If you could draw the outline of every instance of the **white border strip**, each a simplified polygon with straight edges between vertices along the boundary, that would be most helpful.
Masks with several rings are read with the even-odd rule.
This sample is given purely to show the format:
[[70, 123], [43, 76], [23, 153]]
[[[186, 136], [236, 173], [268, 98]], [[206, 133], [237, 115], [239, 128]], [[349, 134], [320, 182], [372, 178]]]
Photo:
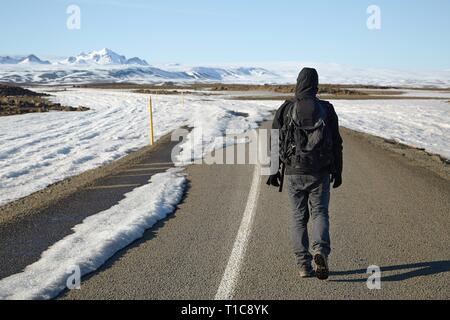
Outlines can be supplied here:
[[259, 165], [255, 165], [253, 174], [252, 183], [248, 197], [246, 207], [243, 216], [233, 248], [226, 268], [214, 300], [229, 300], [233, 299], [234, 294], [238, 279], [240, 270], [250, 237], [253, 222], [256, 210], [259, 193], [260, 185], [261, 169]]

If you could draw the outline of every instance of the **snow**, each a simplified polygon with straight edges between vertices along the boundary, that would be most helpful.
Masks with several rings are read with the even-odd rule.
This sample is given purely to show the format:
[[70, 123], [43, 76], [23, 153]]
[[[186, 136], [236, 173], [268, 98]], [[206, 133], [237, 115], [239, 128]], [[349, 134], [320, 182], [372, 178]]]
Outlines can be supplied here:
[[186, 82], [218, 82], [263, 84], [267, 83], [278, 84], [294, 83], [300, 70], [304, 67], [313, 67], [317, 69], [320, 75], [320, 83], [339, 84], [355, 84], [412, 87], [450, 87], [450, 70], [402, 70], [367, 68], [358, 67], [333, 63], [323, 63], [300, 61], [247, 63], [198, 65], [185, 65], [177, 63], [148, 65], [146, 61], [137, 57], [128, 59], [123, 55], [119, 54], [108, 48], [99, 50], [83, 53], [63, 59], [57, 59], [50, 65], [50, 61], [44, 61], [33, 55], [26, 57], [18, 57], [0, 56], [0, 81], [5, 82], [49, 84], [53, 85], [98, 82], [118, 82], [157, 83], [168, 81], [181, 83]]
[[34, 64], [42, 64], [46, 65], [51, 63], [48, 61], [44, 61], [38, 58], [38, 57], [34, 55], [30, 55], [21, 61], [17, 63], [19, 64], [23, 64], [27, 65]]
[[[55, 93], [54, 101], [73, 106], [84, 105], [93, 109], [88, 112], [56, 112], [5, 117], [0, 118], [0, 205], [27, 195], [65, 178], [108, 163], [148, 144], [148, 96], [120, 90], [71, 89]], [[79, 266], [82, 275], [95, 271], [118, 251], [142, 236], [145, 230], [174, 211], [184, 194], [186, 178], [181, 167], [153, 176], [147, 185], [135, 189], [126, 195], [117, 205], [87, 218], [73, 229], [73, 233], [54, 244], [43, 253], [38, 261], [30, 265], [22, 272], [0, 280], [0, 299], [48, 299], [56, 296], [65, 289], [68, 277], [72, 275], [74, 266]], [[341, 125], [350, 128], [425, 149], [450, 159], [450, 103], [438, 100], [331, 100], [339, 116]], [[269, 117], [271, 111], [279, 107], [280, 101], [237, 101], [224, 99], [224, 96], [205, 96], [186, 95], [183, 107], [179, 96], [154, 96], [154, 114], [156, 138], [183, 126], [189, 126], [193, 128], [184, 145], [184, 151], [178, 160], [185, 162], [191, 161], [190, 144], [201, 155], [221, 147], [223, 142], [220, 138], [227, 132], [240, 133], [258, 127], [258, 123]], [[194, 136], [200, 132], [204, 134], [198, 141]]]
[[[294, 83], [300, 70], [307, 66], [316, 68], [320, 75], [321, 83], [340, 84], [356, 84], [413, 87], [423, 87], [427, 86], [442, 87], [450, 87], [450, 70], [424, 71], [414, 71], [362, 68], [330, 63], [298, 62], [224, 64], [195, 66], [176, 64], [169, 64], [149, 66], [146, 61], [138, 58], [128, 59], [108, 49], [104, 49], [86, 54], [83, 53], [75, 57], [70, 57], [63, 61], [56, 62], [51, 65], [41, 65], [1, 64], [2, 58], [0, 56], [0, 82], [48, 84], [49, 85], [100, 82], [125, 82], [148, 83], [177, 82], [175, 83], [206, 82], [241, 83], [262, 84], [268, 83], [279, 84]], [[5, 64], [12, 59], [4, 57]]]
[[[70, 89], [55, 93], [54, 100], [65, 105], [91, 107], [91, 112], [55, 112], [4, 117], [0, 117], [0, 205], [16, 200], [64, 179], [112, 162], [149, 143], [149, 129], [148, 96], [119, 90]], [[155, 133], [157, 139], [175, 129], [185, 126], [194, 128], [187, 137], [182, 153], [177, 160], [183, 163], [191, 160], [191, 143], [196, 158], [222, 145], [220, 138], [227, 132], [240, 133], [257, 127], [258, 123], [269, 117], [271, 111], [279, 107], [280, 101], [237, 101], [224, 99], [224, 95], [200, 96], [187, 94], [184, 107], [179, 96], [162, 95], [154, 98]], [[401, 142], [450, 158], [450, 103], [438, 100], [369, 100], [355, 101], [338, 100], [333, 101], [343, 126]], [[226, 140], [227, 145], [234, 142]], [[198, 133], [203, 132], [203, 139]]]
[[24, 56], [17, 56], [13, 57], [9, 56], [0, 56], [0, 65], [3, 64], [8, 64], [6, 65], [12, 64], [27, 65], [29, 68], [31, 64], [38, 64], [47, 65], [51, 63], [48, 61], [39, 59], [37, 56], [33, 55], [22, 57]]
[[157, 222], [173, 212], [183, 196], [186, 183], [186, 178], [181, 169], [171, 169], [167, 172], [154, 175], [148, 184], [135, 189], [126, 195], [122, 201], [109, 209], [86, 218], [81, 224], [74, 226], [72, 234], [55, 243], [43, 253], [38, 261], [26, 267], [23, 272], [11, 276], [0, 281], [0, 300], [11, 299], [50, 299], [56, 296], [66, 288], [68, 278], [73, 274], [74, 267], [79, 267], [82, 275], [90, 273], [96, 270], [118, 251], [143, 236], [145, 230], [151, 227]]
[[128, 59], [124, 56], [117, 53], [107, 48], [105, 48], [98, 51], [92, 51], [88, 53], [82, 53], [74, 57], [70, 57], [62, 61], [56, 62], [55, 64], [70, 64], [93, 65], [125, 65], [130, 64], [143, 65], [147, 65], [146, 61], [136, 57]]
[[[304, 67], [312, 67], [317, 69], [320, 76], [320, 82], [330, 84], [357, 84], [383, 86], [422, 87], [428, 86], [441, 87], [450, 87], [450, 70], [444, 70], [414, 71], [368, 68], [363, 68], [333, 63], [323, 63], [300, 61], [290, 62], [272, 62], [228, 64], [220, 64], [204, 66], [211, 70], [219, 69], [226, 70], [238, 70], [244, 66], [253, 71], [249, 74], [242, 73], [237, 76], [226, 75], [222, 77], [222, 82], [231, 82], [262, 84], [268, 83], [279, 84], [294, 84], [300, 71]], [[198, 66], [194, 66], [178, 64], [161, 64], [154, 67], [173, 72], [182, 72], [187, 70], [191, 72], [199, 68]]]
[[360, 101], [356, 100], [337, 100], [332, 102], [337, 112], [342, 126], [358, 131], [397, 141], [412, 146], [426, 149], [427, 151], [441, 155], [450, 160], [450, 105], [447, 101], [431, 100], [364, 100]]
[[[89, 107], [93, 110], [86, 112], [54, 112], [43, 114], [32, 114], [4, 117], [0, 117], [0, 205], [21, 198], [66, 178], [109, 163], [149, 144], [149, 129], [148, 96], [124, 91], [85, 89], [71, 89], [64, 91], [51, 93], [57, 95], [52, 99], [65, 105]], [[270, 115], [270, 111], [278, 106], [277, 102], [268, 103], [235, 101], [211, 98], [206, 100], [197, 96], [186, 95], [184, 109], [181, 104], [180, 96], [154, 96], [154, 111], [155, 133], [157, 139], [173, 130], [187, 125], [191, 127], [202, 126], [206, 137], [204, 143], [205, 149], [211, 149], [216, 142], [214, 138], [223, 135], [228, 129], [239, 133], [257, 127], [257, 123]], [[248, 117], [234, 115], [234, 111], [248, 113]]]
[[228, 68], [230, 69], [200, 67], [190, 68], [180, 71], [170, 71], [146, 65], [145, 60], [141, 60], [134, 58], [127, 60], [125, 65], [113, 63], [98, 63], [96, 64], [85, 62], [74, 57], [70, 57], [66, 61], [59, 63], [45, 66], [41, 65], [33, 65], [33, 67], [21, 65], [0, 65], [0, 81], [4, 82], [23, 83], [30, 83], [52, 85], [85, 83], [100, 82], [112, 82], [160, 83], [170, 81], [179, 83], [196, 82], [227, 82], [246, 83], [253, 82], [262, 83], [276, 79], [278, 75], [266, 70], [258, 68]]

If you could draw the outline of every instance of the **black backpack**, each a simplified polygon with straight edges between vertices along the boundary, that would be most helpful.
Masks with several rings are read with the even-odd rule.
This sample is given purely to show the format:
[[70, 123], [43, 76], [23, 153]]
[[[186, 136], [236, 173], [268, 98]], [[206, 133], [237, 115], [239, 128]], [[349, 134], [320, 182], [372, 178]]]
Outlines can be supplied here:
[[333, 145], [331, 131], [328, 122], [328, 115], [327, 108], [317, 99], [314, 107], [318, 108], [317, 116], [315, 120], [315, 125], [311, 127], [306, 126], [302, 126], [301, 119], [298, 119], [298, 101], [292, 104], [286, 114], [280, 133], [280, 159], [284, 164], [301, 171], [305, 173], [315, 173], [320, 172], [324, 169], [331, 166], [333, 162]]

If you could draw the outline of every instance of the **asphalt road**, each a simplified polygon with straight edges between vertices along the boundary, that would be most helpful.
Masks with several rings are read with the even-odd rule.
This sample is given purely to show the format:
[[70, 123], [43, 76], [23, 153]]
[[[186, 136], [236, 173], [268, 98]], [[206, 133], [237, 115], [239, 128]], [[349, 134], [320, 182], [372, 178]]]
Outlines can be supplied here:
[[[450, 299], [450, 182], [394, 153], [367, 142], [362, 136], [343, 131], [345, 160], [344, 187], [332, 193], [331, 210], [332, 254], [330, 258], [331, 275], [329, 281], [299, 278], [291, 247], [291, 211], [287, 195], [265, 185], [265, 178], [256, 178], [254, 165], [195, 165], [187, 168], [190, 185], [185, 198], [173, 215], [146, 232], [143, 238], [118, 253], [96, 272], [83, 278], [81, 289], [63, 293], [59, 298], [66, 299], [214, 299], [221, 292], [226, 292], [226, 298], [242, 299]], [[70, 231], [70, 226], [83, 218], [76, 213], [91, 214], [120, 199], [127, 188], [94, 189], [101, 191], [106, 202], [95, 208], [89, 192], [78, 194], [61, 202], [57, 208], [50, 208], [28, 220], [9, 225], [8, 230], [0, 228], [0, 248], [0, 278], [19, 271], [38, 257], [43, 248]], [[382, 268], [381, 290], [368, 290], [366, 283], [369, 275], [365, 273], [371, 264]], [[58, 212], [57, 221], [38, 239], [39, 231], [54, 212]], [[135, 167], [167, 162], [167, 154], [155, 159], [155, 154]], [[111, 177], [98, 183], [102, 185], [123, 185], [122, 179]], [[141, 184], [148, 180], [148, 174], [140, 179], [137, 171], [128, 183]], [[110, 190], [117, 190], [117, 196], [110, 196]], [[171, 150], [169, 145], [162, 150]]]

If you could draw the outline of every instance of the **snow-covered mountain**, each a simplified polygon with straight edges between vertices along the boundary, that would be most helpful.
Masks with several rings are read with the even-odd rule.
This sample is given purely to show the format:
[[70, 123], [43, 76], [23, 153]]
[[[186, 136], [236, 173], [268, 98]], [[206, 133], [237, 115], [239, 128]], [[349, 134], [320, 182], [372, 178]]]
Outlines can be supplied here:
[[43, 60], [32, 54], [31, 55], [25, 56], [13, 56], [15, 57], [7, 56], [0, 56], [0, 64], [34, 64], [49, 65], [50, 63], [49, 61]]
[[229, 78], [237, 78], [235, 79], [244, 78], [271, 77], [276, 77], [277, 74], [268, 70], [262, 68], [248, 67], [236, 67], [232, 68], [218, 67], [192, 67], [186, 69], [185, 73], [189, 76], [196, 79], [204, 79], [220, 81]]
[[146, 60], [138, 58], [139, 57], [134, 57], [127, 60], [126, 64], [131, 65], [136, 65], [147, 66], [149, 65]]
[[4, 56], [0, 56], [0, 64], [16, 64], [20, 62], [20, 59], [16, 58], [18, 57]]
[[76, 56], [70, 57], [60, 62], [60, 64], [68, 64], [73, 65], [77, 64], [84, 65], [137, 65], [145, 66], [149, 64], [146, 61], [137, 57], [135, 57], [128, 59], [123, 55], [121, 55], [109, 49], [105, 48], [99, 51], [92, 51], [88, 53], [82, 53]]
[[383, 69], [360, 68], [330, 63], [318, 63], [296, 62], [251, 64], [247, 63], [236, 65], [189, 66], [180, 64], [150, 65], [144, 60], [137, 57], [129, 59], [107, 48], [101, 50], [84, 53], [58, 61], [43, 61], [34, 55], [30, 55], [26, 57], [0, 56], [0, 82], [48, 84], [52, 85], [103, 82], [121, 82], [152, 83], [173, 82], [177, 83], [190, 82], [221, 82], [226, 83], [277, 84], [294, 83], [301, 68], [307, 66], [317, 68], [322, 83], [338, 84], [351, 84], [422, 87], [423, 86], [450, 87], [450, 70], [434, 71], [407, 71]]
[[214, 67], [187, 67], [183, 70], [180, 66], [180, 70], [166, 70], [150, 66], [128, 65], [99, 65], [77, 64], [54, 64], [49, 66], [37, 68], [31, 68], [18, 65], [0, 67], [0, 82], [47, 84], [55, 85], [60, 84], [71, 84], [105, 82], [126, 82], [147, 83], [176, 82], [217, 82], [240, 83], [262, 83], [278, 81], [280, 77], [279, 75], [263, 68], [243, 67], [236, 68], [232, 67], [228, 68]]
[[29, 55], [19, 62], [19, 64], [34, 64], [49, 65], [50, 63], [50, 62], [46, 60], [42, 60], [36, 56], [34, 55]]
[[62, 65], [90, 65], [94, 66], [98, 65], [102, 66], [111, 65], [130, 65], [149, 66], [146, 60], [135, 57], [128, 59], [123, 55], [121, 55], [107, 48], [105, 48], [98, 51], [92, 51], [88, 53], [82, 53], [76, 56], [72, 56], [60, 61], [55, 61], [52, 63], [49, 61], [40, 59], [36, 55], [32, 54], [27, 56], [0, 56], [0, 64], [12, 65], [23, 64], [35, 64], [48, 65], [52, 64], [61, 66]]

